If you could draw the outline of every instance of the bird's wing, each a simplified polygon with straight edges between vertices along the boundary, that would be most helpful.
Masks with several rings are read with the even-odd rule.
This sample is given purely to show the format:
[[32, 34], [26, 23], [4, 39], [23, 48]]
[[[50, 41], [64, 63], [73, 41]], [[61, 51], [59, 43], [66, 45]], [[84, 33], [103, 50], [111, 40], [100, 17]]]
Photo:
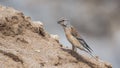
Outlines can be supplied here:
[[71, 33], [73, 36], [78, 38], [79, 37], [80, 37], [79, 33], [72, 25], [71, 27]]
[[75, 38], [79, 40], [79, 41], [83, 46], [85, 48], [91, 53], [91, 51], [93, 51], [88, 45], [85, 41], [85, 40], [81, 38], [78, 31], [72, 26], [71, 27], [71, 33]]

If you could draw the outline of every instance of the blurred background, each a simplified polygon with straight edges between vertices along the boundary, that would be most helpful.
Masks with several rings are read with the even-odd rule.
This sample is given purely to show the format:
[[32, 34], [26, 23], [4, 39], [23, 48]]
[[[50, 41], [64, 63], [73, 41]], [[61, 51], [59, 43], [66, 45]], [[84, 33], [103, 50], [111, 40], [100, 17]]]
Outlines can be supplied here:
[[31, 20], [39, 21], [43, 22], [44, 25], [47, 32], [48, 32], [51, 34], [58, 34], [60, 37], [60, 42], [67, 47], [71, 47], [71, 44], [67, 41], [62, 28], [57, 24], [57, 20], [62, 17], [64, 17], [70, 20], [70, 23], [78, 30], [89, 45], [94, 50], [95, 54], [99, 56], [101, 59], [109, 62], [112, 63], [113, 67], [114, 68], [120, 68], [120, 0], [0, 0], [0, 4], [5, 6], [12, 7], [20, 11], [24, 12], [24, 14], [31, 17], [33, 19]]

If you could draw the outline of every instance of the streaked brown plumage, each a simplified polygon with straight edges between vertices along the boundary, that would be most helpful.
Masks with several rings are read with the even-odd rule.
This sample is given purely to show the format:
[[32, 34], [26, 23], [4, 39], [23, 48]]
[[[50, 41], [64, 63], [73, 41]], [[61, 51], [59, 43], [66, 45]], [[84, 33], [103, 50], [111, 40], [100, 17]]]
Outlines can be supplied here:
[[65, 34], [67, 38], [67, 39], [72, 45], [72, 50], [76, 52], [76, 48], [80, 48], [79, 49], [84, 51], [90, 54], [91, 55], [92, 55], [92, 51], [93, 51], [81, 37], [78, 31], [72, 26], [67, 24], [67, 20], [65, 19], [60, 19], [62, 20], [58, 21], [58, 25], [59, 23], [63, 28], [65, 32]]

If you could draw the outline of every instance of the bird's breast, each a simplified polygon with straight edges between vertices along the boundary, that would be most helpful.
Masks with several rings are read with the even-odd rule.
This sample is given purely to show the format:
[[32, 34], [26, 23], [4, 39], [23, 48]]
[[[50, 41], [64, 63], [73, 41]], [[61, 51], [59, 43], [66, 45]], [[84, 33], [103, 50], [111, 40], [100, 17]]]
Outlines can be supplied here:
[[79, 41], [73, 36], [72, 35], [68, 35], [67, 38], [69, 42], [73, 45], [78, 46], [80, 45]]

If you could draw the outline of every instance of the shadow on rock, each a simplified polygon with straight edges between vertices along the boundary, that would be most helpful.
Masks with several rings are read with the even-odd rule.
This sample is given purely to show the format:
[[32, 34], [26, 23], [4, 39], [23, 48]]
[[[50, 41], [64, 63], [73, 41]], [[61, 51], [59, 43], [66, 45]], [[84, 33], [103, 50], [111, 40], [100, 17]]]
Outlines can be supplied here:
[[94, 68], [93, 64], [94, 66], [94, 64], [89, 61], [88, 61], [87, 57], [81, 55], [69, 49], [66, 49], [62, 48], [62, 50], [69, 53], [70, 54], [72, 54], [70, 55], [74, 57], [79, 61], [84, 62], [84, 63], [89, 65], [87, 66], [91, 66], [89, 67]]

